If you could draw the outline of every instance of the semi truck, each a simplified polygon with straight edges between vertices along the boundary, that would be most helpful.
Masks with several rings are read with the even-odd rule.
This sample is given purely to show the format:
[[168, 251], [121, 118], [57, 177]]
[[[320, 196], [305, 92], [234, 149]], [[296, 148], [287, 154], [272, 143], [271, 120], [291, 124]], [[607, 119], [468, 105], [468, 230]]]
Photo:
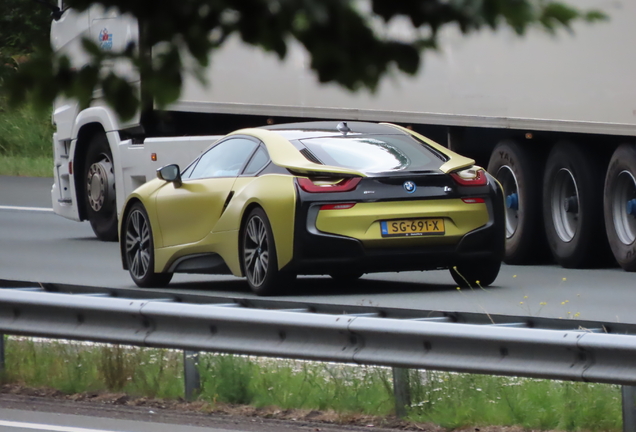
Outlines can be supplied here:
[[[455, 27], [441, 30], [438, 51], [426, 52], [420, 72], [414, 77], [394, 71], [384, 78], [375, 92], [350, 92], [334, 84], [320, 84], [310, 69], [308, 55], [298, 43], [292, 43], [284, 61], [231, 37], [213, 55], [206, 73], [208, 85], [186, 77], [179, 100], [163, 110], [148, 110], [125, 122], [96, 95], [91, 107], [81, 110], [73, 100], [57, 99], [53, 112], [54, 183], [51, 192], [54, 212], [72, 220], [88, 220], [99, 239], [117, 240], [117, 217], [128, 193], [154, 176], [157, 168], [175, 162], [183, 168], [221, 135], [239, 128], [312, 119], [353, 120], [394, 123], [409, 127], [475, 160], [497, 178], [506, 193], [506, 263], [525, 264], [552, 260], [565, 267], [576, 268], [620, 265], [624, 270], [636, 272], [636, 52], [629, 43], [635, 33], [636, 2], [621, 0], [579, 0], [575, 7], [602, 10], [609, 18], [602, 23], [575, 23], [571, 32], [561, 29], [554, 34], [534, 28], [521, 38], [509, 30], [485, 31], [465, 36]], [[94, 41], [104, 50], [117, 50], [138, 39], [138, 23], [133, 17], [95, 6], [83, 12], [66, 9], [52, 25], [51, 34], [53, 49], [68, 56], [78, 69], [88, 61], [80, 46], [83, 36]], [[132, 68], [112, 63], [133, 82], [141, 81]]]

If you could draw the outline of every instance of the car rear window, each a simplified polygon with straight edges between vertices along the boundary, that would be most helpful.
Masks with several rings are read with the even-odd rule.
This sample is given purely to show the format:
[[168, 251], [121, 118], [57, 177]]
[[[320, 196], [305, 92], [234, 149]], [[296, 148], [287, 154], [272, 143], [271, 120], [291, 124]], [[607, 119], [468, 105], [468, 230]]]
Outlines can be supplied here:
[[336, 166], [353, 169], [368, 173], [376, 173], [396, 171], [425, 171], [438, 169], [444, 162], [444, 158], [425, 144], [411, 137], [404, 135], [370, 135], [364, 136], [356, 135], [352, 136], [315, 138], [301, 140], [302, 144], [307, 147], [319, 161], [326, 165]]

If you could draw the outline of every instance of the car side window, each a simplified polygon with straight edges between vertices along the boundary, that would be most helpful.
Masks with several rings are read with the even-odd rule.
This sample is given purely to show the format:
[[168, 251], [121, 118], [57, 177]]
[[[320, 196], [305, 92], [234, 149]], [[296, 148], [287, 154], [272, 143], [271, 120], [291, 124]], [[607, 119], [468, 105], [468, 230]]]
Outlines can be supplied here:
[[195, 179], [217, 177], [233, 177], [237, 176], [254, 150], [258, 145], [256, 142], [246, 138], [237, 137], [228, 139], [220, 143], [213, 147], [201, 156], [199, 160], [192, 170], [189, 179]]
[[269, 161], [269, 157], [265, 148], [261, 145], [251, 158], [248, 164], [243, 173], [243, 175], [247, 176], [254, 175], [267, 165]]

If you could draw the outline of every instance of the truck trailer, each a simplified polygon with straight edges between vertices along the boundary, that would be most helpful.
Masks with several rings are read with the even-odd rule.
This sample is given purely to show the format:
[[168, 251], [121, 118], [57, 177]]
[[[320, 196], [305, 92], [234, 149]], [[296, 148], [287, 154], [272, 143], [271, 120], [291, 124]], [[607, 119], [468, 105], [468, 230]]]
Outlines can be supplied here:
[[[298, 43], [291, 43], [284, 61], [232, 37], [213, 54], [210, 66], [206, 69], [207, 87], [191, 76], [185, 79], [180, 99], [165, 109], [146, 111], [125, 122], [97, 96], [90, 108], [80, 110], [75, 101], [58, 98], [54, 107], [54, 181], [52, 197], [54, 212], [72, 220], [89, 220], [98, 239], [117, 240], [117, 217], [128, 193], [152, 178], [159, 167], [176, 162], [183, 168], [221, 135], [242, 127], [320, 119], [389, 122], [409, 127], [460, 153], [473, 158], [500, 181], [506, 196], [506, 262], [512, 264], [546, 263], [546, 256], [567, 268], [577, 268], [619, 265], [626, 270], [636, 272], [636, 51], [628, 47], [635, 35], [636, 2], [621, 0], [579, 0], [575, 7], [602, 10], [609, 20], [598, 23], [577, 23], [570, 32], [563, 29], [553, 34], [534, 28], [521, 38], [508, 29], [464, 35], [456, 28], [446, 28], [440, 32], [439, 51], [426, 52], [420, 72], [414, 77], [394, 71], [384, 78], [375, 92], [350, 92], [334, 84], [320, 84], [310, 69], [308, 55]], [[81, 48], [81, 37], [93, 39], [103, 50], [119, 50], [140, 37], [135, 18], [94, 6], [83, 13], [68, 9], [52, 24], [51, 35], [53, 49], [68, 56], [78, 69], [88, 61]], [[137, 84], [141, 79], [131, 67], [113, 65]]]

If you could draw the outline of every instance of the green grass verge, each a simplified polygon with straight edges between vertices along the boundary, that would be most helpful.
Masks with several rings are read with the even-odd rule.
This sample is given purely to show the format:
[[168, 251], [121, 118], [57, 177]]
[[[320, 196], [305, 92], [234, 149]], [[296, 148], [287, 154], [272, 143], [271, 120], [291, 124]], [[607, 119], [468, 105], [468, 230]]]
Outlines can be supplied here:
[[41, 112], [28, 105], [17, 108], [10, 108], [4, 99], [0, 97], [0, 175], [11, 175], [45, 177], [51, 177], [53, 173], [52, 137], [54, 129], [51, 123], [50, 112]]
[[53, 160], [52, 156], [47, 156], [35, 158], [20, 156], [6, 156], [0, 155], [0, 175], [13, 176], [44, 177], [53, 177]]
[[[417, 422], [432, 422], [447, 428], [467, 426], [508, 426], [517, 425], [536, 430], [601, 431], [618, 431], [622, 430], [620, 390], [619, 386], [422, 371], [411, 371], [412, 405], [408, 419]], [[202, 386], [199, 398], [212, 404], [222, 403], [251, 405], [257, 407], [277, 406], [283, 409], [333, 410], [342, 413], [355, 413], [383, 416], [392, 415], [394, 407], [390, 369], [225, 355], [201, 354], [199, 362]], [[36, 387], [51, 387], [68, 394], [99, 391], [126, 392], [132, 396], [171, 399], [183, 397], [183, 360], [181, 351], [38, 341], [21, 338], [7, 339], [5, 382]]]

